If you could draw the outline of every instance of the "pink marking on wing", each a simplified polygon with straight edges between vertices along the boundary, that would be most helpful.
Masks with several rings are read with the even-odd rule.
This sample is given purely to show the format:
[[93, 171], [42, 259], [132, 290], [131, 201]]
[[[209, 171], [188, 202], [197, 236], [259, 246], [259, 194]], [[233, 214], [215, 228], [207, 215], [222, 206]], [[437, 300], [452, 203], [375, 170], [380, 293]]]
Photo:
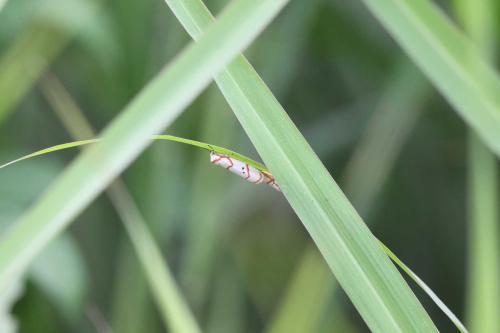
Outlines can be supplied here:
[[222, 157], [228, 161], [230, 165], [225, 169], [230, 170], [234, 165], [232, 158], [231, 158], [227, 156]]
[[245, 178], [245, 180], [249, 181], [248, 180], [250, 177], [251, 176], [250, 173], [249, 165], [247, 164], [245, 164], [245, 167], [247, 172], [247, 176]]
[[[221, 165], [222, 167], [222, 161], [226, 160], [227, 161], [229, 165], [226, 167], [224, 167], [228, 170], [232, 168], [234, 164], [231, 158], [225, 155], [219, 154], [212, 152], [211, 155], [211, 163], [217, 165]], [[212, 156], [216, 156], [216, 158], [212, 160]]]
[[261, 182], [264, 176], [262, 173], [262, 172], [259, 171], [258, 175], [259, 173], [259, 179], [256, 181], [254, 182], [257, 184]]

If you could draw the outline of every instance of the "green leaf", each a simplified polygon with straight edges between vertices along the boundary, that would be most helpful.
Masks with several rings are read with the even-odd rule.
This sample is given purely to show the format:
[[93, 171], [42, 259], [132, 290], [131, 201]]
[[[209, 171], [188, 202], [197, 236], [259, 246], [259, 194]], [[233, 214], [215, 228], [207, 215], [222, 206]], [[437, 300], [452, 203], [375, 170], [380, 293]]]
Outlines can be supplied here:
[[[311, 235], [342, 286], [372, 331], [379, 332], [434, 332], [436, 328], [397, 270], [380, 248], [378, 243], [310, 147], [269, 90], [244, 57], [240, 56], [223, 72], [216, 79], [218, 85], [231, 106], [237, 117], [266, 164], [282, 186], [285, 196]], [[199, 38], [203, 30], [212, 22], [212, 17], [201, 1], [166, 0], [169, 5], [188, 32], [195, 38]]]
[[[249, 158], [243, 155], [223, 147], [213, 145], [199, 141], [179, 137], [170, 135], [155, 135], [150, 138], [152, 140], [163, 140], [177, 142], [211, 151], [229, 156], [244, 162], [262, 171], [268, 171], [264, 165]], [[102, 138], [94, 138], [92, 139], [74, 141], [57, 145], [36, 151], [16, 159], [0, 165], [0, 169], [4, 168], [11, 165], [24, 160], [54, 152], [76, 147], [80, 147], [102, 141]]]
[[469, 140], [469, 172], [468, 176], [469, 190], [468, 202], [469, 212], [469, 226], [468, 263], [467, 320], [472, 332], [500, 332], [500, 290], [498, 282], [500, 278], [500, 248], [499, 229], [500, 217], [498, 209], [499, 198], [498, 187], [498, 165], [494, 155], [481, 141], [474, 133], [470, 133]]
[[[402, 61], [396, 68], [393, 75], [389, 76], [388, 83], [383, 89], [382, 95], [378, 101], [372, 104], [375, 110], [355, 148], [343, 173], [344, 188], [356, 209], [366, 218], [385, 184], [396, 159], [405, 143], [418, 117], [423, 98], [429, 89], [424, 80], [412, 64], [407, 61]], [[311, 260], [316, 253], [309, 245], [304, 252], [288, 287], [285, 293], [284, 299], [279, 308], [268, 329], [272, 333], [290, 332], [290, 327], [294, 327], [296, 332], [312, 332], [314, 325], [319, 327], [319, 322], [325, 316], [331, 316], [329, 306], [333, 297], [335, 302], [340, 303], [340, 299], [335, 297], [335, 291], [338, 285], [333, 276], [323, 277], [325, 273], [325, 263], [320, 260]], [[314, 303], [314, 312], [322, 315], [313, 316], [309, 310]], [[314, 297], [304, 297], [305, 293]], [[346, 126], [351, 130], [353, 126]], [[295, 304], [301, 304], [300, 308]], [[323, 281], [319, 284], [321, 277]], [[325, 289], [330, 291], [325, 293]]]
[[150, 136], [161, 131], [170, 124], [210, 81], [211, 77], [220, 70], [239, 52], [248, 45], [285, 4], [286, 0], [243, 0], [232, 4], [229, 8], [198, 43], [190, 46], [155, 78], [146, 87], [104, 131], [103, 140], [84, 152], [62, 174], [35, 205], [4, 236], [0, 244], [0, 289], [4, 287], [32, 261], [39, 251], [43, 248], [70, 223], [72, 219], [126, 167], [150, 142]]
[[[498, 209], [499, 196], [498, 187], [498, 167], [495, 155], [483, 144], [474, 131], [470, 131], [468, 141], [468, 191], [469, 223], [468, 266], [468, 294], [466, 306], [468, 322], [472, 332], [500, 332], [500, 289], [498, 283], [500, 276], [500, 262], [499, 229], [500, 217]], [[479, 46], [486, 58], [493, 59], [496, 45], [496, 31], [494, 27], [495, 17], [494, 2], [489, 0], [472, 1], [468, 0], [455, 0], [456, 13], [460, 18], [466, 30]]]
[[404, 263], [386, 246], [380, 241], [380, 245], [384, 251], [404, 272], [422, 289], [445, 314], [453, 323], [461, 333], [468, 333], [468, 331], [458, 318], [454, 314], [446, 305], [432, 290], [426, 283], [422, 280], [408, 267]]
[[474, 129], [485, 143], [496, 155], [500, 155], [500, 80], [496, 71], [488, 64], [472, 42], [457, 29], [443, 14], [436, 5], [427, 0], [414, 1], [410, 0], [364, 0], [365, 4], [434, 85], [443, 95], [470, 127]]

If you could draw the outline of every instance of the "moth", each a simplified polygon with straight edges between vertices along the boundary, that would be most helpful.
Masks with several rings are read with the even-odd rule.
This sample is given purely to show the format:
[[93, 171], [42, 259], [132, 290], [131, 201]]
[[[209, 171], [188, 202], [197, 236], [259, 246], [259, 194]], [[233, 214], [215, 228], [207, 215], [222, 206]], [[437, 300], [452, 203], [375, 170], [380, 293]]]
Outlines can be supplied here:
[[210, 154], [210, 160], [212, 164], [220, 166], [254, 184], [266, 183], [277, 191], [282, 192], [279, 186], [276, 182], [274, 176], [270, 173], [266, 171], [257, 169], [257, 168], [242, 161], [229, 156], [211, 151]]

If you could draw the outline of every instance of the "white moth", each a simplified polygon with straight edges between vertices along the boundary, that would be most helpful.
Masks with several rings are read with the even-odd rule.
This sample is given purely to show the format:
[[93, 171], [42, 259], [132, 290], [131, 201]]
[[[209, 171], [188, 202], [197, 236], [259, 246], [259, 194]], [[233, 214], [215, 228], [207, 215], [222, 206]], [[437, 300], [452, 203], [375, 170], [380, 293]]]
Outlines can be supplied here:
[[241, 177], [250, 182], [255, 184], [259, 184], [264, 182], [272, 187], [276, 190], [281, 192], [279, 185], [275, 181], [274, 177], [269, 173], [265, 171], [258, 170], [258, 169], [244, 162], [226, 155], [217, 153], [212, 151], [210, 154], [210, 159], [211, 163], [220, 166]]

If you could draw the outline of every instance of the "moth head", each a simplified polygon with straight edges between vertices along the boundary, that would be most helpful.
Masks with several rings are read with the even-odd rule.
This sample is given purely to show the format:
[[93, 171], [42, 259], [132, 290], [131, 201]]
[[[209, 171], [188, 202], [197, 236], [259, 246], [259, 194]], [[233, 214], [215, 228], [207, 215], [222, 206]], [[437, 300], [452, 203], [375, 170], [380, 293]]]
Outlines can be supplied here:
[[216, 160], [220, 158], [220, 155], [216, 153], [213, 151], [211, 151], [210, 154], [210, 160], [212, 163]]

